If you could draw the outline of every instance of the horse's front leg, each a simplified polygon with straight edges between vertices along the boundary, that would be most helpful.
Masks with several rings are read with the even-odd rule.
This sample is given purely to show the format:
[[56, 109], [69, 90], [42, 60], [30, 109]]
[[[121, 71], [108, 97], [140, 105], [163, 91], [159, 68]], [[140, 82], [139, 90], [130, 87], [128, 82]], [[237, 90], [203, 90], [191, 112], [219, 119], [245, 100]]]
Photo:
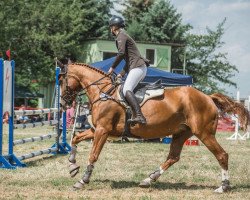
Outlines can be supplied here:
[[92, 149], [89, 158], [89, 162], [86, 170], [81, 180], [74, 184], [76, 185], [72, 186], [76, 189], [81, 189], [85, 186], [84, 185], [89, 183], [92, 172], [94, 168], [94, 163], [97, 161], [101, 151], [108, 137], [109, 131], [102, 127], [98, 127], [95, 131], [94, 135], [94, 139]]
[[79, 171], [80, 166], [76, 164], [76, 157], [77, 147], [76, 145], [80, 142], [87, 139], [93, 139], [94, 137], [94, 131], [92, 128], [87, 130], [83, 132], [81, 132], [79, 133], [74, 136], [71, 145], [71, 150], [69, 158], [69, 172], [71, 177], [74, 177]]

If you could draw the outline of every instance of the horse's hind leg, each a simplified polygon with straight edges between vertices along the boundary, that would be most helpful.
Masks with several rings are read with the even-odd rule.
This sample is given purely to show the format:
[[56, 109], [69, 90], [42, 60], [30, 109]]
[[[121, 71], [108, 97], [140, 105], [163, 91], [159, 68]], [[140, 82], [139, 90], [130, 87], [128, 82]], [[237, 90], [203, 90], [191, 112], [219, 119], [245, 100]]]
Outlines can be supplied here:
[[198, 134], [197, 136], [205, 145], [214, 155], [222, 168], [222, 185], [218, 188], [214, 192], [221, 193], [225, 192], [231, 189], [229, 181], [228, 168], [228, 155], [225, 151], [216, 140], [215, 135], [208, 135], [207, 137], [203, 138], [199, 138]]
[[141, 187], [145, 188], [150, 187], [151, 183], [156, 181], [161, 175], [165, 171], [172, 165], [175, 163], [179, 161], [181, 152], [183, 147], [184, 142], [193, 135], [188, 127], [184, 126], [186, 127], [180, 129], [178, 133], [173, 135], [171, 144], [169, 154], [165, 162], [161, 164], [159, 170], [157, 170], [149, 175], [149, 177], [143, 180], [139, 185]]
[[72, 140], [71, 146], [71, 150], [69, 158], [69, 172], [71, 177], [74, 177], [79, 171], [80, 166], [76, 164], [76, 158], [77, 147], [76, 145], [80, 142], [84, 140], [91, 139], [95, 138], [94, 137], [94, 130], [92, 129], [88, 129], [87, 131], [81, 132], [74, 136], [74, 138]]

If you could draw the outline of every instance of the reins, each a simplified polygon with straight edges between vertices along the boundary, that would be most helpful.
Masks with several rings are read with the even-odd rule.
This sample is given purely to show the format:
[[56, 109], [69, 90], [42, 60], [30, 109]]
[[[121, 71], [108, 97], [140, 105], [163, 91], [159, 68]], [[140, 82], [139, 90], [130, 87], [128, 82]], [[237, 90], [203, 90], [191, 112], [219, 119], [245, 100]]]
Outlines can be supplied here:
[[[94, 85], [98, 86], [106, 83], [101, 82], [101, 83], [99, 82], [108, 77], [111, 81], [111, 83], [107, 83], [103, 88], [98, 87], [99, 91], [99, 98], [98, 98], [92, 102], [90, 102], [91, 106], [90, 107], [92, 110], [93, 105], [97, 102], [101, 100], [104, 100], [111, 99], [117, 102], [117, 100], [111, 96], [110, 95], [112, 92], [119, 84], [113, 82], [111, 77], [109, 76], [111, 75], [104, 74], [104, 76], [88, 85], [81, 89], [81, 91], [73, 91], [68, 85], [68, 77], [72, 77], [73, 78], [80, 83], [81, 83], [81, 81], [79, 77], [74, 74], [68, 72], [67, 66], [64, 67], [66, 68], [64, 73], [61, 74], [65, 76], [64, 77], [66, 82], [66, 88], [65, 93], [62, 97], [63, 100], [69, 104], [70, 104], [71, 100], [77, 96], [75, 95], [81, 96], [87, 94], [87, 89], [92, 86]], [[102, 89], [106, 87], [111, 84], [113, 85], [105, 92], [102, 91]]]

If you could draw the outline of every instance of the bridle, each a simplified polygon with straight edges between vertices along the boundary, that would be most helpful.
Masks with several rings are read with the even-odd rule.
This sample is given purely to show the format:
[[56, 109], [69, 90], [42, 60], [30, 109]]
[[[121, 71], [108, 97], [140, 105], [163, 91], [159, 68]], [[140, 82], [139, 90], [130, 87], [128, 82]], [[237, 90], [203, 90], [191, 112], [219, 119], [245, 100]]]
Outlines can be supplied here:
[[66, 87], [64, 95], [61, 95], [61, 97], [66, 103], [67, 104], [69, 105], [72, 104], [73, 100], [77, 95], [79, 91], [75, 91], [71, 89], [68, 85], [68, 81], [67, 80], [68, 80], [68, 76], [66, 76], [65, 80], [66, 78]]
[[[105, 74], [104, 76], [81, 89], [80, 86], [77, 90], [73, 90], [69, 87], [68, 82], [68, 78], [71, 77], [78, 81], [80, 84], [81, 80], [76, 75], [68, 73], [67, 65], [65, 65], [64, 68], [65, 71], [59, 74], [62, 76], [66, 83], [66, 87], [65, 92], [61, 97], [65, 102], [66, 104], [71, 105], [76, 96], [79, 95], [79, 96], [87, 94], [87, 89], [92, 86], [94, 85], [98, 86], [103, 84], [105, 83], [99, 82], [107, 77], [111, 79], [111, 83], [106, 84], [103, 88], [99, 88], [100, 92], [98, 93], [103, 94], [102, 89], [106, 87], [107, 85], [112, 84], [111, 88], [106, 92], [105, 93], [105, 94], [109, 94], [118, 86], [114, 81], [110, 75]], [[102, 96], [100, 95], [100, 97], [92, 102], [90, 102], [90, 106], [92, 109], [93, 104], [102, 99]]]

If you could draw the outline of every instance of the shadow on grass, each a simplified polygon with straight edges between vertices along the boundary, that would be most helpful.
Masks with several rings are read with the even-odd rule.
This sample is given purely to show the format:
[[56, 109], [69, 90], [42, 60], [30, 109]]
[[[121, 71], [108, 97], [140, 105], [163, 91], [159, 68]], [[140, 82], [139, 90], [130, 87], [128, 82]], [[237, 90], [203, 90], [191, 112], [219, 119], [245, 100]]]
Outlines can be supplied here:
[[233, 186], [232, 185], [232, 189], [236, 190], [239, 189], [250, 189], [250, 184], [244, 184], [246, 185], [242, 184], [237, 184]]
[[[188, 185], [184, 182], [177, 183], [163, 182], [155, 182], [157, 183], [153, 183], [150, 188], [152, 189], [163, 190], [167, 190], [165, 189], [172, 190], [181, 190], [179, 189], [187, 190], [191, 190], [210, 189], [216, 189], [216, 186], [197, 185]], [[105, 179], [107, 180], [95, 180], [95, 182], [99, 182], [103, 183], [108, 184], [110, 185], [112, 189], [122, 189], [129, 188], [138, 187], [139, 183], [134, 181], [117, 181], [109, 180]]]
[[65, 154], [58, 154], [54, 155], [44, 155], [47, 157], [42, 157], [35, 160], [32, 160], [24, 162], [28, 167], [34, 167], [43, 165], [43, 162], [47, 162], [47, 160], [51, 160], [56, 158], [58, 157], [65, 156]]

